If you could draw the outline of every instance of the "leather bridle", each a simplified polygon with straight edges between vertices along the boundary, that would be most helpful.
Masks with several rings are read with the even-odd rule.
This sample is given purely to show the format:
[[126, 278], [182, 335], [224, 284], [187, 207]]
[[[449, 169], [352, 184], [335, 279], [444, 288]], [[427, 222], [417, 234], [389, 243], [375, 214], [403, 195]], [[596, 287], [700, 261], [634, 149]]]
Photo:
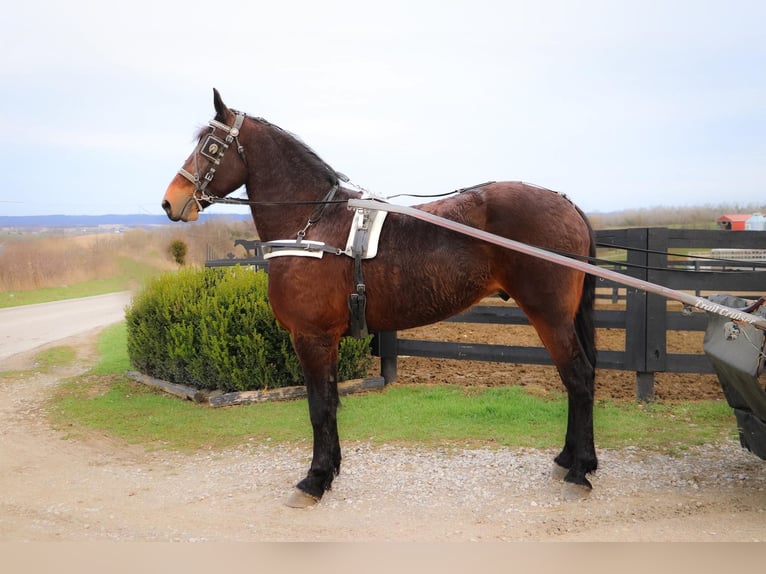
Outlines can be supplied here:
[[[235, 117], [233, 125], [229, 126], [214, 119], [209, 121], [209, 125], [214, 129], [198, 145], [194, 152], [194, 170], [193, 174], [182, 168], [177, 172], [196, 187], [192, 197], [197, 204], [199, 211], [204, 209], [202, 201], [209, 203], [220, 202], [221, 198], [207, 194], [206, 187], [213, 181], [217, 168], [220, 164], [226, 151], [232, 143], [236, 144], [238, 153], [246, 165], [247, 163], [244, 148], [239, 141], [240, 130], [246, 116], [244, 113], [235, 111]], [[208, 161], [208, 168], [206, 173], [200, 177], [199, 168], [199, 155], [204, 156]], [[216, 136], [216, 129], [221, 130], [227, 135], [222, 139]]]

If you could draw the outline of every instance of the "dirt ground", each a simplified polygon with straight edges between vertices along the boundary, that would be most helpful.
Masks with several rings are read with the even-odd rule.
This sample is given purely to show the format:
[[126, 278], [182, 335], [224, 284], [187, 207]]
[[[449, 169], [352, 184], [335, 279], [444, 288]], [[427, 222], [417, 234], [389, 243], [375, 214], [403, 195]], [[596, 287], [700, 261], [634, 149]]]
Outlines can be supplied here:
[[[564, 391], [563, 386], [553, 366], [522, 365], [413, 357], [400, 357], [398, 361], [398, 381], [404, 383], [449, 382], [460, 384], [494, 386], [518, 384], [539, 392]], [[399, 333], [399, 337], [439, 341], [462, 341], [476, 343], [542, 346], [533, 327], [442, 322], [432, 325]], [[716, 375], [657, 373], [655, 377], [655, 400], [676, 400], [725, 399]], [[599, 369], [596, 378], [596, 398], [632, 399], [636, 397], [635, 373], [622, 371]], [[669, 353], [703, 353], [703, 332], [669, 331], [667, 345]], [[623, 350], [625, 346], [624, 330], [598, 329], [597, 334], [597, 349], [602, 350]]]
[[[766, 463], [734, 444], [690, 448], [681, 455], [665, 455], [634, 448], [600, 451], [600, 469], [593, 477], [594, 491], [585, 499], [573, 497], [550, 475], [553, 452], [534, 449], [495, 449], [433, 448], [344, 442], [344, 466], [332, 489], [316, 507], [300, 511], [283, 505], [295, 482], [304, 475], [310, 459], [310, 440], [288, 445], [249, 444], [233, 450], [184, 453], [146, 450], [97, 433], [75, 439], [51, 427], [46, 416], [46, 397], [61, 380], [83, 371], [95, 359], [95, 332], [64, 341], [79, 350], [77, 365], [43, 374], [23, 370], [34, 366], [34, 352], [15, 355], [5, 367], [18, 370], [0, 380], [0, 541], [430, 541], [766, 541]], [[464, 382], [491, 384], [515, 382], [540, 391], [561, 387], [548, 368], [459, 363], [401, 358], [400, 382]], [[700, 376], [658, 381], [658, 397], [676, 398], [717, 395]], [[632, 396], [632, 377], [599, 374], [598, 395]], [[454, 325], [444, 324], [428, 330], [441, 336]]]

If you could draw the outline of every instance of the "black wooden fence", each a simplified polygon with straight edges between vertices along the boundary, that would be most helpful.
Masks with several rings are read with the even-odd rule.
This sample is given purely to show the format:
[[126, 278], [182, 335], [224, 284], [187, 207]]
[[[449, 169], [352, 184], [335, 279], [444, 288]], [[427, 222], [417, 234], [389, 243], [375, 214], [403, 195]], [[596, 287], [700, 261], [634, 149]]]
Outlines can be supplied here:
[[242, 246], [245, 251], [245, 257], [237, 257], [231, 252], [224, 258], [217, 258], [212, 248], [208, 245], [206, 257], [205, 267], [221, 267], [239, 265], [254, 267], [256, 270], [268, 268], [268, 263], [263, 257], [261, 242], [257, 240], [236, 239], [233, 247]]
[[[626, 264], [610, 266], [616, 271], [676, 290], [689, 291], [701, 296], [712, 293], [734, 293], [753, 298], [766, 294], [766, 269], [750, 262], [746, 264], [684, 259], [668, 255], [704, 251], [713, 248], [766, 249], [766, 232], [759, 231], [735, 232], [657, 228], [634, 228], [597, 231], [596, 236], [602, 252], [608, 250], [610, 258], [624, 260]], [[713, 373], [712, 368], [700, 345], [699, 353], [691, 354], [668, 353], [667, 348], [667, 331], [705, 331], [708, 319], [704, 313], [684, 313], [680, 303], [670, 303], [663, 297], [598, 278], [596, 287], [604, 297], [626, 301], [623, 310], [598, 309], [595, 318], [597, 328], [624, 329], [626, 347], [622, 350], [599, 350], [598, 368], [631, 371], [636, 372], [636, 391], [638, 399], [647, 400], [653, 397], [654, 374], [658, 372], [693, 373]], [[396, 357], [402, 355], [529, 364], [552, 364], [547, 351], [541, 347], [494, 345], [459, 342], [440, 342], [397, 338], [396, 333], [381, 333], [373, 340], [373, 352], [381, 357], [381, 374], [389, 381], [396, 379]], [[449, 320], [470, 323], [529, 324], [518, 307], [478, 305]]]
[[[714, 248], [747, 249], [766, 249], [766, 231], [679, 230], [664, 228], [632, 228], [596, 231], [596, 236], [601, 252], [613, 260], [624, 262], [608, 266], [619, 272], [663, 286], [704, 296], [713, 293], [730, 293], [753, 299], [766, 294], [766, 268], [756, 262], [738, 263], [681, 258], [673, 255], [704, 251]], [[596, 328], [621, 329], [625, 331], [625, 348], [621, 350], [599, 350], [598, 368], [636, 372], [636, 397], [646, 401], [653, 396], [654, 374], [658, 372], [691, 373], [713, 373], [712, 368], [700, 345], [699, 353], [680, 354], [667, 352], [667, 331], [705, 331], [707, 324], [707, 316], [702, 312], [684, 313], [680, 303], [670, 302], [663, 297], [599, 278], [596, 286], [602, 297], [625, 302], [624, 308], [596, 310]], [[541, 347], [484, 344], [460, 342], [399, 339], [395, 332], [377, 333], [372, 342], [373, 353], [381, 358], [381, 373], [389, 383], [397, 376], [397, 357], [401, 355], [528, 364], [552, 364], [547, 351]], [[449, 320], [456, 322], [525, 325], [529, 322], [517, 306], [478, 305]], [[249, 257], [207, 261], [206, 266], [243, 264], [264, 268], [268, 265], [260, 256], [258, 242], [249, 242], [245, 247]]]

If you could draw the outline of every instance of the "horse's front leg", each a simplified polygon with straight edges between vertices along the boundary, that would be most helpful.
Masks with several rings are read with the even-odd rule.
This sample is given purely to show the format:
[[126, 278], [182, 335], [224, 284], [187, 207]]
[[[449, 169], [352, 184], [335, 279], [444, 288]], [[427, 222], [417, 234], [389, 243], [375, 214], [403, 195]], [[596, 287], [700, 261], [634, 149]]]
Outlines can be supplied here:
[[339, 404], [337, 381], [338, 340], [295, 334], [293, 338], [295, 349], [303, 368], [307, 390], [310, 418], [313, 429], [313, 457], [307, 476], [297, 484], [297, 489], [286, 503], [290, 506], [297, 507], [311, 506], [321, 499], [325, 491], [330, 489], [334, 478], [340, 472], [341, 452], [337, 424], [337, 409]]

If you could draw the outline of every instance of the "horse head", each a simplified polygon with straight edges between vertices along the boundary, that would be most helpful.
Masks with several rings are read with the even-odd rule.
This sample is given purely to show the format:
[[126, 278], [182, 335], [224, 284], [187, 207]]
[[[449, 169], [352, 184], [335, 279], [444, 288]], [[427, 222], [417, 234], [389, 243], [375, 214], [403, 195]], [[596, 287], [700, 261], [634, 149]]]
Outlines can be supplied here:
[[[198, 143], [179, 171], [170, 183], [163, 198], [162, 207], [172, 221], [196, 221], [201, 211], [211, 203], [210, 199], [224, 197], [246, 183], [247, 169], [244, 148], [240, 143], [241, 130], [246, 114], [232, 110], [225, 105], [218, 91], [214, 89], [214, 106], [216, 114], [207, 127], [203, 128], [198, 135]], [[225, 153], [233, 144], [238, 153]]]

